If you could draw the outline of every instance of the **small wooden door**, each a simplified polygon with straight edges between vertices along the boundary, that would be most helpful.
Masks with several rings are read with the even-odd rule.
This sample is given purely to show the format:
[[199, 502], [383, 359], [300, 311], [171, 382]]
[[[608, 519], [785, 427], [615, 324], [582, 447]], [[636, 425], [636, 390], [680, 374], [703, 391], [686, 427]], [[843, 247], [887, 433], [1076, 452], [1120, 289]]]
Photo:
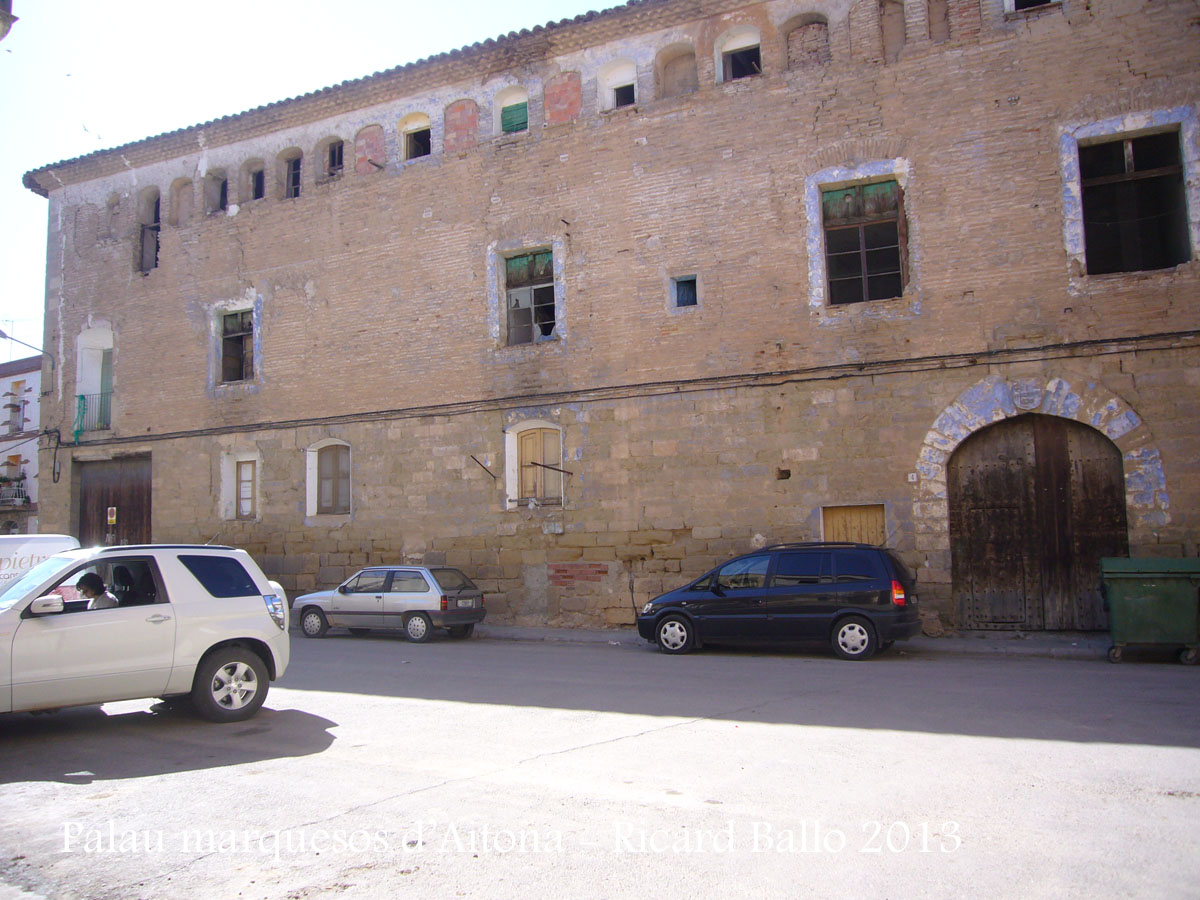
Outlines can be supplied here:
[[[141, 544], [151, 542], [151, 457], [147, 455], [79, 464], [79, 540], [83, 546]], [[109, 524], [109, 509], [115, 512], [115, 523]]]
[[1099, 591], [1099, 558], [1128, 554], [1123, 469], [1120, 451], [1102, 433], [1072, 420], [1040, 415], [1027, 415], [1010, 419], [977, 432], [957, 448], [948, 468], [953, 593], [961, 621], [970, 628], [1028, 630], [1097, 630], [1108, 627]]
[[825, 541], [846, 541], [859, 542], [882, 546], [887, 540], [885, 525], [885, 510], [883, 505], [854, 505], [846, 506], [824, 507], [823, 512], [823, 536]]

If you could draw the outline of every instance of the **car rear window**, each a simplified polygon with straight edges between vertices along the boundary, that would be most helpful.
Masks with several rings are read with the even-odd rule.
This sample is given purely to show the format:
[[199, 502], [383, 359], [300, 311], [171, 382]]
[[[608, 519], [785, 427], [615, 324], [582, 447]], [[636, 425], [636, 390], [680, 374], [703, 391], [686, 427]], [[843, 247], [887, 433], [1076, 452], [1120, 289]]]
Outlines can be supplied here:
[[847, 581], [868, 581], [878, 579], [885, 575], [880, 565], [877, 552], [861, 550], [837, 550], [834, 554], [837, 578], [838, 582]]
[[222, 556], [192, 555], [180, 555], [180, 561], [212, 596], [222, 598], [251, 596], [261, 594], [258, 587], [238, 560]]
[[440, 588], [444, 591], [478, 590], [473, 582], [461, 571], [451, 568], [436, 568], [430, 570]]

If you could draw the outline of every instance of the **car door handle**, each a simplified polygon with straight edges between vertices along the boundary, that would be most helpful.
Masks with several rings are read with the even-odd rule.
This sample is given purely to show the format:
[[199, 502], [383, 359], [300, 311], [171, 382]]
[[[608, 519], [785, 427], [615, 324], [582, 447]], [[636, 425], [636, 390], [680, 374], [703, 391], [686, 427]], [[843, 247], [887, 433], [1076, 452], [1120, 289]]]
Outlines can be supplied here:
[[166, 621], [170, 621], [172, 617], [160, 614], [156, 614], [146, 619], [148, 623], [158, 624]]

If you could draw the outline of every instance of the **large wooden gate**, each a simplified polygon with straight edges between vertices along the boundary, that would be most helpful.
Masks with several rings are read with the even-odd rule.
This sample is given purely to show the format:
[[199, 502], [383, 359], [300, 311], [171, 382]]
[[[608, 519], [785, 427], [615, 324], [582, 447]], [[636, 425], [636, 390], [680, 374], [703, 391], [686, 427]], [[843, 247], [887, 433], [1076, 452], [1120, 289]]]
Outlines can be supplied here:
[[983, 429], [963, 442], [949, 461], [948, 481], [953, 590], [960, 621], [968, 628], [1026, 630], [1099, 630], [1108, 627], [1100, 595], [1099, 558], [1128, 554], [1128, 544], [1122, 457], [1116, 446], [1100, 432], [1073, 420], [1034, 414], [1015, 417]]
[[[83, 546], [151, 543], [151, 456], [135, 456], [95, 462], [79, 463], [79, 540]], [[110, 509], [116, 522], [109, 523]]]

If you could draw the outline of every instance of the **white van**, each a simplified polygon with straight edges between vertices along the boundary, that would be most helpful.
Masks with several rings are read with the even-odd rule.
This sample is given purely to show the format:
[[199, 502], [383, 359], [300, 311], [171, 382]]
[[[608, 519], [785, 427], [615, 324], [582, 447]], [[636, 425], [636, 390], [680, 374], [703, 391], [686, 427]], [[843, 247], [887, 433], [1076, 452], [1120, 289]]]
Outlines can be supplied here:
[[0, 535], [0, 590], [19, 579], [23, 574], [44, 560], [60, 552], [79, 548], [80, 544], [78, 540], [68, 535], [56, 534], [19, 534], [15, 535]]

